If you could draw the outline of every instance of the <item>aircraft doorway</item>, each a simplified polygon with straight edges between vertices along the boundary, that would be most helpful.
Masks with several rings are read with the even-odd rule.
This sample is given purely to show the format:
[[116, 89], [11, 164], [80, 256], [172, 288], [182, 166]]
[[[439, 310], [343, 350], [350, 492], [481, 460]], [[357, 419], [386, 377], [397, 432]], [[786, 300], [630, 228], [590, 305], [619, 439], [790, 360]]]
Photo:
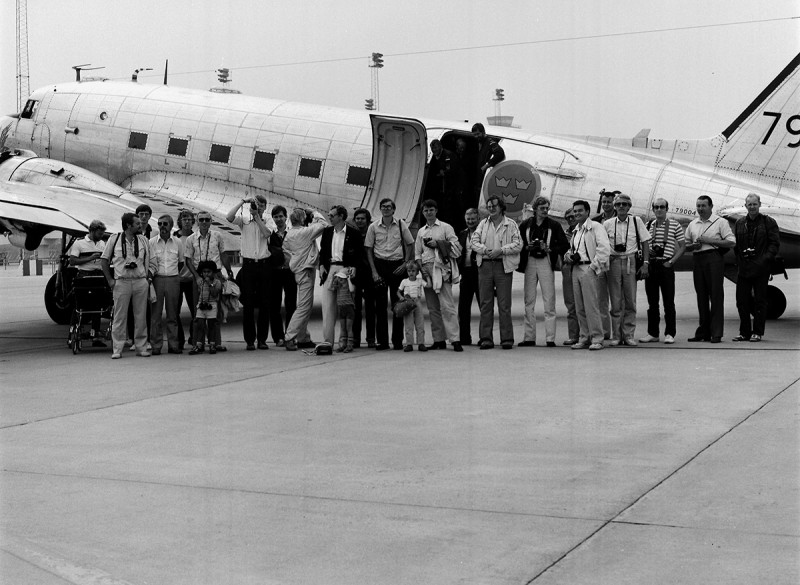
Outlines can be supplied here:
[[427, 169], [426, 181], [422, 199], [434, 199], [439, 205], [438, 218], [452, 225], [456, 231], [464, 228], [464, 212], [471, 207], [478, 207], [482, 178], [477, 171], [478, 143], [471, 133], [464, 131], [451, 131], [444, 134], [440, 139], [443, 149], [441, 157], [432, 156]]

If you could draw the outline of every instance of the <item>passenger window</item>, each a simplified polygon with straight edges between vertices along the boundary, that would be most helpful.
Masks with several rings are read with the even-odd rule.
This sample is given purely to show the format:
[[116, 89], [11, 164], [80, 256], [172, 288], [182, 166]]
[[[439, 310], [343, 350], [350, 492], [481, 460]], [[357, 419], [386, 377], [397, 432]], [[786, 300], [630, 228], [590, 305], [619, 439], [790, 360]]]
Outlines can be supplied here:
[[368, 186], [371, 172], [369, 168], [354, 166], [349, 166], [346, 180], [347, 184], [362, 186]]
[[226, 145], [212, 144], [209, 159], [211, 162], [228, 163], [230, 156], [231, 150], [231, 146]]
[[258, 170], [273, 171], [276, 153], [255, 150], [255, 153], [253, 163], [253, 168]]
[[188, 145], [188, 139], [178, 138], [170, 138], [168, 148], [168, 154], [178, 156], [185, 157], [187, 153]]
[[34, 100], [27, 100], [26, 104], [23, 110], [20, 115], [20, 118], [25, 119], [32, 119], [35, 115], [39, 102]]
[[132, 149], [145, 150], [148, 138], [148, 134], [144, 133], [131, 131], [129, 139], [128, 147]]
[[298, 174], [300, 176], [312, 178], [316, 179], [320, 178], [322, 166], [322, 161], [313, 159], [301, 158]]

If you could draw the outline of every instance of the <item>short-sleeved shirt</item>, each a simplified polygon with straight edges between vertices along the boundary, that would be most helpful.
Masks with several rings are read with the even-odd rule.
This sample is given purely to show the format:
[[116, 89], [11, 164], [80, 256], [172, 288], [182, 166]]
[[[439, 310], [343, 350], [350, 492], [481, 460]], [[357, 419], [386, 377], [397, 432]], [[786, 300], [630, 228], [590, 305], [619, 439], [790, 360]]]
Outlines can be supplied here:
[[674, 257], [678, 244], [684, 243], [684, 231], [678, 222], [667, 218], [661, 225], [657, 225], [657, 220], [652, 220], [649, 224], [649, 232], [651, 235], [651, 257], [653, 246], [657, 245], [664, 248], [663, 258], [665, 261]]
[[[146, 237], [140, 234], [136, 235], [133, 241], [128, 241], [124, 232], [123, 232], [111, 236], [103, 252], [102, 258], [108, 261], [113, 269], [114, 278], [120, 280], [146, 278], [150, 259], [149, 243]], [[135, 268], [125, 268], [125, 265], [133, 262], [137, 263]]]
[[214, 230], [209, 230], [205, 237], [199, 231], [194, 233], [188, 237], [185, 246], [185, 257], [193, 261], [195, 268], [203, 261], [213, 261], [216, 265], [218, 270], [222, 270], [221, 258], [225, 251], [224, 241], [220, 233]]
[[[256, 222], [250, 217], [245, 218], [243, 215], [239, 215], [235, 218], [233, 223], [241, 228], [241, 256], [248, 259], [257, 260], [268, 258], [270, 255], [268, 243], [269, 238], [264, 236]], [[264, 219], [266, 225], [269, 227], [268, 221], [271, 222], [272, 218]]]
[[[651, 240], [651, 236], [644, 223], [638, 216], [628, 215], [625, 221], [620, 221], [618, 217], [607, 220], [603, 223], [608, 237], [611, 248], [611, 256], [628, 255], [637, 252], [637, 229], [639, 241], [643, 242]], [[626, 248], [624, 252], [619, 252], [615, 251], [615, 246], [619, 244], [625, 244]]]
[[405, 223], [394, 218], [388, 227], [384, 226], [382, 219], [373, 222], [368, 228], [364, 244], [365, 248], [373, 248], [373, 253], [376, 258], [383, 260], [391, 261], [402, 260], [405, 256], [404, 251], [405, 245], [411, 245], [415, 242]]
[[[707, 220], [703, 220], [699, 217], [693, 220], [688, 224], [685, 234], [687, 242], [694, 243], [702, 235], [709, 237], [717, 236], [723, 240], [735, 243], [735, 237], [727, 221], [712, 213]], [[716, 249], [719, 247], [704, 242], [699, 249], [693, 251], [696, 253]]]
[[399, 293], [414, 299], [422, 298], [424, 295], [424, 281], [418, 273], [416, 280], [412, 282], [408, 277], [402, 280], [398, 288]]
[[[103, 253], [106, 244], [102, 239], [97, 242], [93, 241], [89, 234], [85, 238], [75, 241], [71, 248], [69, 256], [79, 258], [85, 254], [91, 254], [97, 252]], [[100, 258], [77, 266], [75, 267], [82, 272], [91, 272], [100, 271]]]
[[151, 270], [154, 275], [163, 277], [172, 276], [179, 276], [180, 269], [178, 265], [184, 263], [184, 252], [183, 245], [178, 237], [171, 236], [165, 241], [159, 235], [150, 240], [151, 265]]
[[430, 238], [433, 240], [437, 240], [453, 242], [459, 242], [451, 225], [447, 223], [437, 219], [432, 226], [425, 224], [419, 229], [415, 245], [415, 259], [420, 261], [424, 264], [433, 263], [435, 260], [435, 253], [434, 249], [424, 245], [424, 238]]

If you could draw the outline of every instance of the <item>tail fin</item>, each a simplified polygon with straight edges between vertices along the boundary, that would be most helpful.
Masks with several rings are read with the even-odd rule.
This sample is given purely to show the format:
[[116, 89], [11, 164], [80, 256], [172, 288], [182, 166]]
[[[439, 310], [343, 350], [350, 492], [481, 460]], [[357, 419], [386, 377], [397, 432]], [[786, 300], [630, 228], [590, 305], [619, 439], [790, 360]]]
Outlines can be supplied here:
[[751, 177], [756, 176], [771, 184], [789, 184], [796, 188], [800, 185], [800, 55], [799, 53], [722, 134], [725, 140], [717, 157], [716, 168], [745, 173]]

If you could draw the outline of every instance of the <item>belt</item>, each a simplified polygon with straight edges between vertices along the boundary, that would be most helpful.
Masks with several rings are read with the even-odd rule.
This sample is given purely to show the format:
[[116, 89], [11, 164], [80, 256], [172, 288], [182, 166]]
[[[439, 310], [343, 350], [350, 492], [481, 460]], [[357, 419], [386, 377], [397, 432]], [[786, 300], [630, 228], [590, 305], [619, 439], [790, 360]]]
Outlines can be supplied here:
[[503, 260], [503, 258], [501, 257], [499, 258], [492, 259], [484, 258], [483, 261], [486, 262], [502, 262]]
[[248, 258], [242, 258], [242, 262], [243, 264], [247, 264], [256, 263], [254, 264], [267, 263], [269, 260], [269, 258], [256, 259]]

